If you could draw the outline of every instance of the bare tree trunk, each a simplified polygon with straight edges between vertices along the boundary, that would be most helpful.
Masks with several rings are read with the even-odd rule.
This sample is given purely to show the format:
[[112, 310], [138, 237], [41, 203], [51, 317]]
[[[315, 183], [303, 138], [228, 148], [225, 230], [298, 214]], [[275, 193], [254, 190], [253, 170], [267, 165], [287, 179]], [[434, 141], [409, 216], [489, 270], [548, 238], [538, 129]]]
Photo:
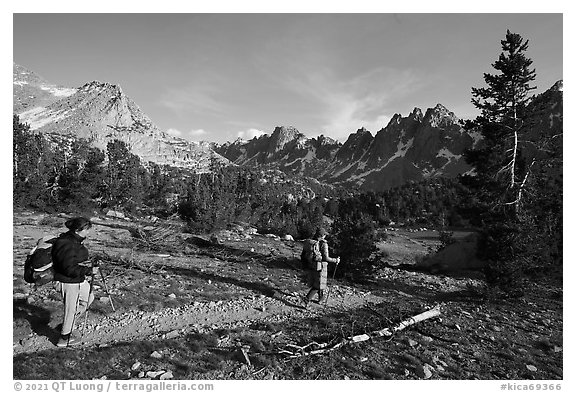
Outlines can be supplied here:
[[[283, 353], [288, 355], [292, 358], [309, 355], [323, 354], [324, 353], [335, 350], [347, 344], [366, 341], [376, 337], [391, 337], [395, 332], [400, 331], [410, 326], [425, 320], [428, 319], [439, 316], [441, 313], [440, 307], [437, 306], [431, 309], [401, 322], [397, 325], [391, 328], [386, 328], [368, 333], [345, 338], [335, 344], [330, 346], [330, 343], [319, 343], [313, 342], [301, 347], [292, 344], [288, 344], [288, 347], [294, 348], [294, 351], [282, 350], [278, 353]], [[315, 346], [317, 349], [307, 351], [307, 347]]]

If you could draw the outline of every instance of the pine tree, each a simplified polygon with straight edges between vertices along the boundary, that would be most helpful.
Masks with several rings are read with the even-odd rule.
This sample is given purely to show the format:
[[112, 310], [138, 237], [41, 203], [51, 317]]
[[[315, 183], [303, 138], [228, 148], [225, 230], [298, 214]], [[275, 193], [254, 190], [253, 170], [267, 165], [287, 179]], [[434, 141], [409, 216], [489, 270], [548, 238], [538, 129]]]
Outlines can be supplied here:
[[143, 194], [143, 182], [145, 175], [145, 171], [140, 162], [140, 158], [130, 152], [126, 144], [119, 140], [113, 140], [107, 144], [107, 153], [108, 161], [106, 185], [107, 187], [107, 195], [106, 202], [111, 206], [115, 208], [119, 205], [124, 207], [130, 210], [141, 205]]
[[503, 51], [496, 62], [492, 64], [493, 68], [501, 73], [495, 74], [484, 73], [484, 77], [487, 87], [472, 88], [472, 103], [482, 112], [471, 124], [479, 129], [484, 139], [482, 147], [468, 152], [467, 160], [475, 169], [477, 182], [483, 185], [482, 190], [488, 191], [481, 195], [487, 203], [487, 208], [511, 218], [515, 218], [521, 208], [522, 196], [527, 179], [530, 173], [531, 164], [523, 162], [522, 150], [523, 136], [521, 132], [531, 115], [525, 110], [530, 99], [529, 92], [536, 88], [529, 84], [536, 79], [535, 69], [531, 69], [532, 61], [524, 55], [528, 48], [528, 41], [508, 30], [506, 34], [506, 39], [501, 41]]
[[13, 196], [15, 204], [23, 206], [29, 205], [39, 208], [44, 208], [48, 198], [47, 185], [51, 176], [53, 156], [49, 151], [46, 141], [42, 135], [32, 132], [29, 126], [21, 123], [18, 116], [14, 114], [13, 119]]
[[472, 88], [472, 102], [482, 113], [467, 125], [479, 130], [484, 138], [481, 146], [466, 153], [467, 162], [474, 167], [475, 176], [464, 176], [463, 181], [475, 191], [478, 202], [478, 210], [482, 224], [481, 239], [479, 244], [480, 256], [487, 260], [488, 265], [486, 271], [488, 281], [497, 284], [511, 292], [521, 288], [523, 271], [526, 260], [525, 250], [520, 239], [522, 231], [522, 221], [525, 216], [523, 209], [523, 196], [527, 186], [531, 180], [532, 170], [535, 161], [527, 153], [528, 139], [526, 134], [531, 115], [527, 107], [532, 97], [528, 94], [536, 87], [530, 86], [536, 76], [535, 70], [531, 68], [532, 62], [525, 54], [528, 48], [528, 41], [508, 30], [505, 39], [501, 41], [502, 51], [498, 59], [491, 66], [500, 73], [494, 74], [484, 73], [484, 79], [488, 87]]

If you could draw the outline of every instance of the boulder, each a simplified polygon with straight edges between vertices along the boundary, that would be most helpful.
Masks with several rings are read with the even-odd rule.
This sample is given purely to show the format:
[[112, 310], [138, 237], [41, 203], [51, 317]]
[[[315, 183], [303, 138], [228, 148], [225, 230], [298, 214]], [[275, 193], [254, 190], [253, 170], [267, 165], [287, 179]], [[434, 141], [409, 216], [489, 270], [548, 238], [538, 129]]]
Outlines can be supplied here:
[[438, 252], [423, 259], [417, 263], [417, 267], [436, 272], [453, 272], [469, 270], [479, 270], [485, 267], [485, 261], [481, 260], [476, 256], [478, 235], [473, 233], [461, 240], [446, 247]]
[[121, 218], [123, 219], [126, 218], [124, 214], [121, 212], [120, 212], [113, 210], [108, 210], [108, 213], [107, 211], [106, 216], [110, 217]]

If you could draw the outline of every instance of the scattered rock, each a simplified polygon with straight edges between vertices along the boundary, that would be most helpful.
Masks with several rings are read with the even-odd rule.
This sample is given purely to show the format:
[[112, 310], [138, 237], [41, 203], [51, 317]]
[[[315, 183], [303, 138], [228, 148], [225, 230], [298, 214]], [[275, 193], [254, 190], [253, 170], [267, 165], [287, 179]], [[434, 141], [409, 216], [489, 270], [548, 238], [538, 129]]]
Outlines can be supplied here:
[[162, 374], [161, 374], [159, 379], [162, 380], [170, 379], [174, 378], [173, 374], [170, 370], [166, 372]]
[[175, 338], [179, 336], [179, 332], [178, 330], [174, 330], [169, 332], [164, 335], [166, 339], [170, 339]]
[[121, 212], [116, 211], [112, 210], [109, 210], [106, 214], [106, 216], [110, 217], [121, 218], [123, 219], [126, 218], [124, 214]]
[[167, 296], [170, 298], [175, 299], [176, 297], [177, 296], [173, 293], [172, 293]]
[[136, 371], [141, 365], [141, 363], [140, 362], [136, 362], [131, 366], [131, 370], [134, 371]]
[[14, 299], [17, 300], [21, 300], [29, 298], [29, 296], [27, 294], [23, 293], [15, 293], [13, 296]]
[[433, 374], [434, 368], [430, 365], [426, 363], [423, 366], [419, 367], [418, 368], [418, 376], [422, 378], [427, 379], [431, 378]]
[[408, 339], [408, 345], [412, 347], [416, 346], [418, 343], [418, 342], [412, 339]]
[[537, 367], [536, 367], [533, 365], [526, 365], [526, 368], [530, 371], [535, 372], [537, 371]]
[[156, 351], [152, 352], [154, 353], [151, 353], [150, 357], [157, 359], [163, 358], [161, 357], [164, 356], [160, 353]]
[[155, 378], [162, 375], [163, 374], [167, 373], [166, 372], [165, 370], [160, 370], [158, 371], [150, 371], [146, 372], [145, 376], [151, 378]]

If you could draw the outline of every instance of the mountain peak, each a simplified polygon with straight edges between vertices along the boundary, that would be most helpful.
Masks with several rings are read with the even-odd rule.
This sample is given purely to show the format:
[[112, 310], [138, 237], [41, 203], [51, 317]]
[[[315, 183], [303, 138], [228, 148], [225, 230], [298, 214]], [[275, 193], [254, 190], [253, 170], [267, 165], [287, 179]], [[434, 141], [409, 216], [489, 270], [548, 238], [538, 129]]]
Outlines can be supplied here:
[[296, 127], [290, 126], [279, 126], [275, 128], [274, 127], [274, 131], [270, 137], [274, 142], [283, 146], [287, 143], [295, 139], [297, 139], [303, 135]]
[[291, 137], [289, 136], [295, 137], [301, 134], [295, 127], [291, 126], [276, 126], [274, 130], [272, 135], [276, 134], [280, 136]]
[[423, 117], [423, 115], [421, 109], [417, 107], [415, 107], [409, 116], [410, 119], [417, 121], [422, 121]]
[[144, 162], [151, 161], [161, 164], [189, 168], [200, 171], [206, 171], [212, 158], [225, 162], [229, 162], [212, 151], [208, 145], [188, 142], [180, 138], [173, 137], [162, 131], [147, 117], [133, 100], [124, 93], [120, 85], [94, 80], [74, 89], [61, 87], [51, 84], [25, 68], [14, 64], [13, 80], [14, 84], [14, 112], [20, 116], [21, 121], [29, 124], [31, 129], [51, 135], [58, 134], [87, 139], [95, 147], [105, 151], [109, 141], [117, 139], [126, 143], [133, 153], [139, 156]]
[[102, 82], [95, 80], [84, 84], [84, 85], [79, 88], [79, 92], [83, 92], [88, 93], [94, 92], [109, 91], [117, 93], [119, 97], [123, 94], [122, 89], [120, 85], [113, 84], [106, 82]]
[[563, 92], [563, 80], [558, 80], [550, 89], [550, 90]]
[[457, 123], [459, 119], [455, 115], [453, 112], [449, 111], [446, 107], [439, 103], [433, 108], [428, 108], [424, 117], [423, 121], [428, 123], [434, 127], [445, 127]]
[[303, 134], [298, 131], [295, 127], [291, 126], [276, 126], [270, 138], [269, 152], [273, 152], [282, 150], [286, 144], [292, 141], [300, 138], [304, 136]]

